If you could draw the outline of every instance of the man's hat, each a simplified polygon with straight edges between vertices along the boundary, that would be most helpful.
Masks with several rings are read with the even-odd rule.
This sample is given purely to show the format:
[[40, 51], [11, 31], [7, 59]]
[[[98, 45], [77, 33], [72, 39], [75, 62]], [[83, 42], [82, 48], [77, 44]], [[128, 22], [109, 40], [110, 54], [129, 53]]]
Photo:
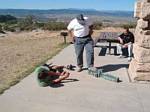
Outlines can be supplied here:
[[84, 21], [84, 17], [83, 14], [79, 14], [78, 16], [77, 14], [77, 18], [76, 16], [77, 20], [82, 21], [80, 20]]
[[78, 22], [80, 23], [78, 24], [85, 25], [86, 23], [86, 22], [84, 18], [83, 14], [78, 14], [80, 15], [76, 15], [78, 16], [76, 17]]

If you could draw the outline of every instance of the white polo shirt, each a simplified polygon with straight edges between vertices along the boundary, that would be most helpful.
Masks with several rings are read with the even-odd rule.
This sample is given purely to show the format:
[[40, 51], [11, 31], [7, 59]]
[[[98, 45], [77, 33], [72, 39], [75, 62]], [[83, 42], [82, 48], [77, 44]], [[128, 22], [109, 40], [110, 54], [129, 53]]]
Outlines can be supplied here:
[[88, 17], [84, 17], [85, 21], [85, 25], [83, 25], [79, 24], [78, 20], [76, 18], [72, 20], [69, 24], [67, 28], [69, 30], [73, 30], [74, 36], [79, 37], [83, 37], [88, 35], [89, 33], [89, 26], [91, 26], [93, 24], [91, 20], [90, 21]]

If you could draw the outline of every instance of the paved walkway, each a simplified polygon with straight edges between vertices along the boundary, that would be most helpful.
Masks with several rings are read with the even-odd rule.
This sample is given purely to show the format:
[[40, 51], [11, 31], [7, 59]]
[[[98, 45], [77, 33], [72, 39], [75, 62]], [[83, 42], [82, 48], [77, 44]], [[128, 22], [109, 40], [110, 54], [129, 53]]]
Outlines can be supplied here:
[[[71, 72], [72, 74], [69, 81], [68, 79], [62, 84], [55, 87], [48, 87], [42, 88], [37, 85], [35, 78], [35, 74], [33, 73], [29, 76], [16, 85], [12, 87], [0, 96], [0, 112], [150, 112], [150, 84], [142, 84], [130, 83], [127, 71], [128, 64], [127, 59], [120, 59], [116, 56], [112, 55], [100, 56], [99, 55], [101, 48], [97, 47], [95, 50], [95, 65], [104, 69], [104, 72], [110, 72], [114, 75], [119, 76], [122, 81], [121, 83], [116, 83], [105, 80], [100, 78], [96, 78], [92, 76], [87, 75], [87, 71], [83, 71], [82, 73]], [[66, 48], [59, 54], [49, 61], [59, 65], [75, 64], [75, 57], [73, 45]]]

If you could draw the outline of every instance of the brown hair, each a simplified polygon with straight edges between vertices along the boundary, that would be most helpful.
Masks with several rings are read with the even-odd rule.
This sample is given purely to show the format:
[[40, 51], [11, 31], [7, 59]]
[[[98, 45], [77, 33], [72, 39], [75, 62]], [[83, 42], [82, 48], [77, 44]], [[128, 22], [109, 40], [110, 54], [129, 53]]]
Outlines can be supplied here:
[[42, 72], [38, 74], [38, 78], [41, 79], [43, 79], [47, 77], [48, 75], [48, 73], [44, 71], [42, 71]]

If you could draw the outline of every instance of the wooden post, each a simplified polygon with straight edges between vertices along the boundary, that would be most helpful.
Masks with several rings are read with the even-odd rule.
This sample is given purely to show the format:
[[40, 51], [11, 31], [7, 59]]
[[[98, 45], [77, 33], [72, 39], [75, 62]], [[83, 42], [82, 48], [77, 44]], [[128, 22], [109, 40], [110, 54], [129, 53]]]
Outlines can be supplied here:
[[66, 36], [64, 36], [64, 42], [66, 45]]
[[67, 43], [66, 40], [66, 36], [68, 36], [68, 33], [66, 32], [61, 32], [60, 35], [64, 37], [64, 43], [66, 44]]

